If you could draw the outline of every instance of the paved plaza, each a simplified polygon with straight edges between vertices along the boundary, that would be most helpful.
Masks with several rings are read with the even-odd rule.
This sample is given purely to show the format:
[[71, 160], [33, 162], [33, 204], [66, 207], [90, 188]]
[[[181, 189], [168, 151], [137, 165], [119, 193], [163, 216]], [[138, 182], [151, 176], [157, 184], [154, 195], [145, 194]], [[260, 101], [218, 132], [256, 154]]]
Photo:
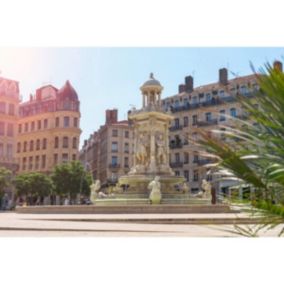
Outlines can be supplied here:
[[[189, 220], [208, 219], [226, 219], [235, 218], [236, 214], [138, 214], [97, 214], [99, 215], [90, 214], [20, 214], [13, 212], [0, 212], [0, 237], [93, 237], [97, 236], [116, 237], [191, 237], [237, 237], [237, 234], [226, 231], [234, 229], [234, 225], [214, 224], [194, 224]], [[268, 231], [262, 230], [260, 236], [271, 237], [277, 236], [282, 227], [282, 225]], [[253, 225], [240, 225], [246, 228]], [[238, 217], [243, 217], [240, 213]]]

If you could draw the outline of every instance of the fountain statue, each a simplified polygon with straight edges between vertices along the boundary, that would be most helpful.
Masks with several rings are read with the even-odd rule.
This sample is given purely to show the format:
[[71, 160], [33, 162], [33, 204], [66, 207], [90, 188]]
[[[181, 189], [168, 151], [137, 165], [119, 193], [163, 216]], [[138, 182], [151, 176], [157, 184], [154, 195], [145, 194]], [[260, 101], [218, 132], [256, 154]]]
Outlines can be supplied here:
[[204, 179], [202, 181], [201, 187], [203, 191], [203, 197], [209, 199], [211, 199], [212, 195], [211, 190], [212, 192], [212, 188], [210, 183]]
[[151, 204], [160, 204], [162, 196], [161, 193], [161, 185], [159, 181], [160, 180], [159, 176], [156, 176], [153, 181], [150, 182], [147, 188], [151, 190], [149, 197]]
[[91, 184], [90, 189], [91, 189], [90, 194], [90, 201], [93, 203], [95, 203], [96, 198], [97, 199], [99, 191], [101, 187], [101, 185], [100, 180], [96, 180], [96, 182]]
[[133, 164], [128, 174], [120, 177], [118, 182], [120, 187], [127, 187], [127, 193], [148, 194], [148, 186], [155, 176], [159, 176], [160, 188], [161, 192], [177, 194], [176, 185], [184, 183], [184, 177], [176, 176], [175, 175], [169, 164], [169, 128], [174, 118], [173, 115], [163, 110], [161, 102], [161, 95], [163, 88], [159, 81], [155, 79], [153, 74], [151, 73], [149, 80], [144, 83], [140, 89], [142, 93], [142, 109], [134, 109], [130, 111], [128, 117], [133, 127], [134, 137], [134, 151]]

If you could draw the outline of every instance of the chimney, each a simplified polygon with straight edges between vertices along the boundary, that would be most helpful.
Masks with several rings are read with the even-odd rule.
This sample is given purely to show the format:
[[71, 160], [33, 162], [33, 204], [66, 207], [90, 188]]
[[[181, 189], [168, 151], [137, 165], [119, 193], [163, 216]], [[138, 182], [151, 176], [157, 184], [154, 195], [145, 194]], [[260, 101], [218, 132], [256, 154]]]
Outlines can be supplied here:
[[193, 90], [193, 86], [194, 88], [193, 83], [193, 77], [191, 76], [187, 76], [186, 78], [185, 76], [185, 81], [186, 91], [187, 93], [191, 93]]
[[283, 72], [283, 66], [281, 61], [275, 60], [273, 64], [273, 65], [274, 70], [276, 70], [280, 72]]
[[221, 68], [223, 69], [219, 69], [219, 82], [220, 84], [227, 85], [228, 83], [228, 70], [225, 68]]
[[186, 92], [186, 85], [182, 84], [180, 84], [179, 87], [179, 93]]
[[106, 124], [110, 124], [118, 122], [117, 121], [117, 109], [113, 109], [111, 110], [106, 110]]

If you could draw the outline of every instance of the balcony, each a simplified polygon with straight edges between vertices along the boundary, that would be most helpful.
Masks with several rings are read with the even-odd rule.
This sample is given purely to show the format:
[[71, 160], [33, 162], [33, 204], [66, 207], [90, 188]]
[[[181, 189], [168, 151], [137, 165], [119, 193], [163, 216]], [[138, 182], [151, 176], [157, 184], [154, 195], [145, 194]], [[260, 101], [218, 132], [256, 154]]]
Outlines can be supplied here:
[[199, 127], [205, 127], [209, 126], [216, 125], [218, 124], [218, 120], [216, 119], [212, 119], [208, 121], [199, 121], [195, 124]]
[[183, 167], [183, 163], [179, 161], [179, 162], [170, 163], [170, 167], [173, 168], [179, 168]]
[[209, 159], [202, 159], [197, 161], [198, 166], [204, 166], [204, 165], [212, 163], [213, 161]]
[[109, 164], [109, 168], [113, 169], [117, 169], [120, 168], [120, 164], [116, 164], [112, 163], [113, 164]]
[[177, 131], [183, 129], [183, 126], [181, 125], [177, 126], [173, 126], [168, 129], [171, 131]]
[[169, 147], [170, 145], [170, 149], [180, 149], [184, 146], [183, 145], [180, 141], [180, 143], [170, 143]]
[[[207, 107], [219, 105], [226, 103], [238, 102], [236, 101], [238, 101], [236, 97], [234, 96], [227, 96], [229, 97], [224, 97], [220, 98], [220, 97], [210, 99], [212, 100], [192, 104], [188, 103], [184, 105], [178, 106], [171, 106], [169, 107], [172, 113], [178, 112], [191, 110], [196, 109], [202, 107]], [[242, 96], [248, 98], [252, 98], [256, 95], [257, 91], [250, 91], [252, 92], [248, 92], [245, 94], [237, 94], [237, 96]]]

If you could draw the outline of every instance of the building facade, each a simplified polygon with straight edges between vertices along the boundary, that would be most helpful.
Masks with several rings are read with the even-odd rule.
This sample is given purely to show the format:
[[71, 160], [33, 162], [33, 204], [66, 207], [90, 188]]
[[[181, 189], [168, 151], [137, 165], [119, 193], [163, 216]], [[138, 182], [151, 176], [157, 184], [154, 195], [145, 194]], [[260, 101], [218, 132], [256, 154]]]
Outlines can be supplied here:
[[20, 100], [19, 93], [19, 83], [16, 81], [0, 77], [0, 167], [5, 167], [9, 169], [15, 173], [18, 167], [16, 159], [16, 141], [17, 133], [18, 113]]
[[44, 86], [36, 90], [36, 94], [30, 96], [30, 100], [19, 105], [19, 115], [17, 129], [17, 137], [16, 156], [19, 167], [19, 173], [36, 171], [39, 172], [50, 173], [55, 165], [79, 159], [79, 141], [81, 132], [80, 127], [80, 104], [77, 93], [68, 80], [60, 90], [51, 85]]
[[[218, 193], [228, 194], [229, 190], [229, 186], [233, 185], [231, 181], [223, 182], [214, 182], [214, 176], [209, 172], [210, 166], [214, 161], [206, 156], [198, 146], [194, 145], [194, 141], [199, 140], [198, 129], [209, 129], [218, 128], [225, 131], [222, 125], [232, 125], [233, 121], [231, 117], [240, 119], [240, 121], [248, 119], [247, 115], [238, 101], [238, 96], [243, 96], [253, 98], [259, 89], [255, 74], [239, 77], [229, 80], [228, 75], [228, 71], [225, 67], [219, 70], [219, 77], [217, 82], [210, 84], [197, 87], [193, 86], [193, 78], [190, 76], [185, 77], [185, 83], [180, 85], [178, 94], [168, 97], [163, 100], [163, 106], [165, 110], [170, 110], [175, 117], [170, 129], [170, 156], [171, 166], [175, 172], [175, 174], [184, 176], [192, 193], [200, 190], [203, 178], [214, 183]], [[283, 69], [281, 62], [275, 62], [274, 67]], [[221, 139], [227, 139], [220, 133]], [[239, 195], [242, 194], [240, 189]]]
[[80, 152], [80, 160], [92, 173], [94, 179], [99, 179], [103, 185], [112, 184], [116, 183], [120, 176], [127, 174], [133, 163], [133, 129], [127, 120], [118, 121], [117, 114], [118, 116], [117, 109], [110, 110], [106, 110], [106, 120], [104, 125], [97, 131], [90, 135], [89, 139], [84, 141], [84, 144]]

